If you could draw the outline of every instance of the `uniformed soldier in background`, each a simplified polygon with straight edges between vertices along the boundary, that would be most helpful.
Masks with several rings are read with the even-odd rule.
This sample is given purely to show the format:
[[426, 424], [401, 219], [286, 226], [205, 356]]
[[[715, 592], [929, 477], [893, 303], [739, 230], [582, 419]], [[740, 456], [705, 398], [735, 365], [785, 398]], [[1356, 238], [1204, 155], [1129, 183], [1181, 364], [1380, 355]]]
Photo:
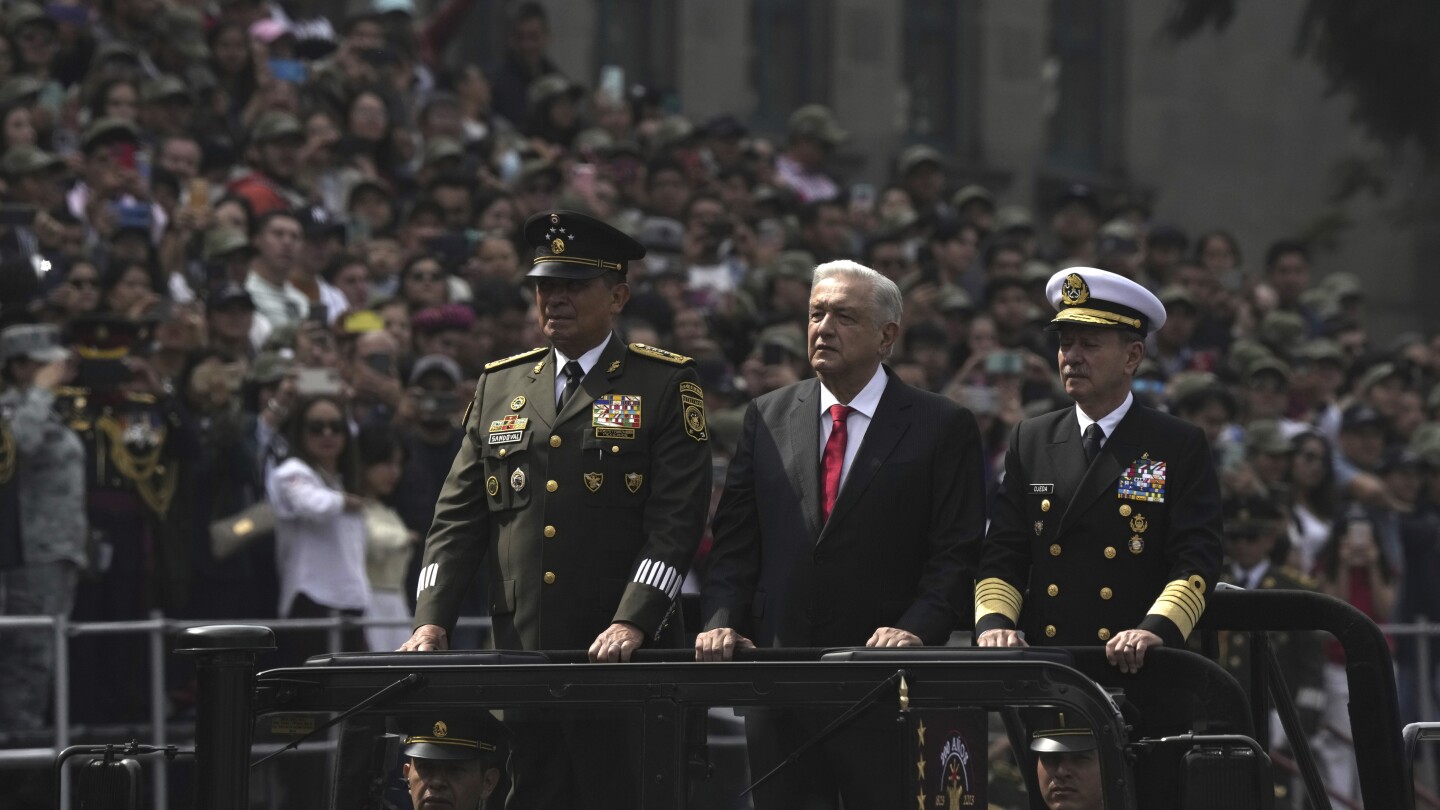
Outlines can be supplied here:
[[[1236, 494], [1226, 498], [1224, 514], [1226, 559], [1220, 580], [1250, 590], [1282, 589], [1317, 591], [1317, 581], [1296, 570], [1273, 561], [1276, 547], [1286, 533], [1283, 510], [1275, 497]], [[1326, 700], [1323, 684], [1323, 638], [1315, 632], [1272, 632], [1269, 638], [1305, 734], [1312, 739], [1318, 731]], [[1219, 661], [1249, 693], [1252, 661], [1249, 634], [1240, 632], [1220, 632], [1219, 637]], [[1298, 780], [1285, 779], [1285, 772], [1276, 767], [1276, 808], [1292, 807]], [[1277, 718], [1271, 717], [1269, 743], [1272, 748], [1285, 745]]]
[[1031, 751], [1036, 753], [1036, 769], [1038, 785], [1047, 810], [1103, 810], [1105, 805], [1103, 783], [1094, 733], [1090, 728], [1066, 726], [1064, 713], [1059, 713], [1051, 727], [1038, 729], [1032, 733]]
[[[496, 793], [504, 781], [510, 746], [508, 730], [488, 712], [459, 712], [409, 717], [404, 720], [403, 753], [407, 760], [401, 767], [413, 808], [446, 807], [456, 810], [484, 810], [502, 805], [503, 793]], [[494, 794], [498, 801], [489, 801]]]
[[[639, 646], [683, 642], [674, 626], [666, 632], [682, 582], [703, 533], [711, 487], [711, 465], [702, 391], [691, 359], [640, 344], [624, 345], [612, 326], [631, 295], [625, 274], [645, 249], [625, 234], [595, 219], [565, 210], [531, 216], [523, 232], [536, 253], [531, 271], [539, 320], [550, 345], [486, 365], [464, 420], [465, 436], [435, 510], [417, 587], [416, 630], [404, 650], [446, 650], [461, 599], [482, 566], [491, 598], [492, 642], [497, 649], [584, 649], [597, 662], [625, 662]], [[550, 766], [568, 761], [573, 768], [519, 767], [515, 790], [519, 806], [573, 806], [598, 791], [622, 805], [635, 787], [628, 767], [616, 763], [625, 735], [614, 727], [571, 719], [559, 736], [538, 742], [517, 725], [517, 756], [547, 753]]]
[[1199, 619], [1220, 567], [1221, 502], [1219, 485], [1201, 429], [1137, 403], [1131, 391], [1133, 376], [1145, 353], [1145, 334], [1162, 326], [1167, 314], [1156, 296], [1128, 278], [1094, 268], [1074, 267], [1056, 273], [1047, 284], [1047, 297], [1058, 312], [1047, 329], [1059, 332], [1058, 366], [1066, 391], [1077, 405], [1023, 421], [1013, 432], [1006, 457], [1004, 482], [984, 545], [976, 594], [976, 635], [978, 646], [1025, 646], [1028, 642], [1055, 645], [1106, 645], [1108, 659], [1125, 672], [1137, 671], [1149, 647], [1182, 645]]

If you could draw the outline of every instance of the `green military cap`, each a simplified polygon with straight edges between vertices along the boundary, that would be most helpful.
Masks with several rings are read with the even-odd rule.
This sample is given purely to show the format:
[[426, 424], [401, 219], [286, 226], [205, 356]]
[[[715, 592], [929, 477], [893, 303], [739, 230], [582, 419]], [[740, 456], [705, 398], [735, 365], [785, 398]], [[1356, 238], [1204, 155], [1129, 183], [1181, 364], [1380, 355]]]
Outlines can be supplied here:
[[1291, 451], [1291, 446], [1284, 434], [1278, 421], [1267, 419], [1253, 421], [1246, 426], [1244, 444], [1247, 455], [1271, 455], [1286, 454]]
[[1286, 310], [1276, 310], [1266, 314], [1259, 324], [1258, 333], [1262, 340], [1273, 346], [1284, 347], [1291, 347], [1304, 338], [1307, 328], [1304, 320], [1299, 314]]
[[669, 148], [684, 144], [695, 135], [695, 128], [688, 118], [678, 115], [669, 115], [662, 119], [650, 141], [652, 152], [659, 153]]
[[1214, 399], [1225, 408], [1227, 421], [1233, 419], [1237, 410], [1234, 394], [1211, 373], [1186, 371], [1175, 375], [1170, 382], [1170, 403], [1172, 412], [1186, 411], [1192, 407]]
[[1034, 219], [1029, 209], [1021, 205], [1012, 204], [999, 207], [996, 211], [994, 219], [994, 229], [997, 234], [1013, 230], [1035, 231]]
[[8, 149], [0, 159], [0, 175], [13, 179], [40, 172], [64, 167], [64, 163], [58, 157], [32, 145], [20, 145]]
[[1393, 363], [1383, 362], [1370, 367], [1362, 374], [1356, 383], [1356, 390], [1362, 394], [1367, 392], [1377, 384], [1392, 377], [1401, 376], [1399, 369]]
[[470, 709], [439, 712], [408, 717], [402, 720], [403, 738], [403, 754], [407, 757], [431, 760], [459, 761], [492, 758], [503, 761], [510, 743], [510, 732], [487, 711]]
[[995, 211], [995, 201], [993, 196], [985, 187], [975, 184], [970, 184], [960, 188], [951, 198], [951, 205], [958, 211], [972, 203], [981, 203], [991, 211]]
[[15, 37], [24, 26], [38, 23], [46, 26], [53, 31], [58, 27], [55, 21], [44, 12], [39, 6], [27, 3], [22, 3], [12, 8], [5, 18], [5, 31], [11, 38]]
[[850, 133], [841, 128], [833, 113], [828, 107], [818, 104], [807, 104], [795, 110], [789, 118], [787, 125], [787, 133], [789, 137], [811, 137], [833, 146], [841, 144], [850, 139]]
[[631, 262], [644, 258], [646, 251], [644, 246], [629, 235], [598, 219], [572, 211], [554, 210], [535, 214], [528, 219], [523, 229], [525, 244], [535, 251], [528, 277], [584, 280], [596, 278], [609, 270], [625, 276]]
[[573, 146], [577, 152], [591, 152], [595, 154], [607, 154], [615, 142], [613, 135], [605, 129], [598, 127], [590, 127], [580, 132], [575, 138]]
[[780, 253], [764, 270], [771, 279], [786, 278], [807, 283], [812, 283], [816, 261], [811, 252], [800, 250], [788, 250]]
[[223, 258], [241, 251], [247, 251], [253, 249], [249, 239], [242, 231], [233, 228], [217, 227], [206, 232], [202, 247], [202, 255], [205, 261]]
[[1193, 309], [1196, 305], [1195, 298], [1187, 288], [1177, 285], [1171, 285], [1160, 290], [1156, 295], [1165, 306], [1167, 310], [1177, 305], [1187, 305]]
[[252, 143], [265, 143], [286, 140], [303, 140], [304, 136], [303, 128], [297, 118], [289, 113], [277, 110], [270, 110], [260, 115], [249, 130], [249, 138]]
[[1337, 300], [1355, 297], [1364, 298], [1364, 289], [1358, 277], [1351, 273], [1345, 272], [1336, 272], [1328, 275], [1320, 281], [1319, 287], [1327, 292]]
[[288, 349], [273, 349], [260, 352], [252, 363], [247, 375], [247, 381], [261, 385], [273, 384], [282, 380], [294, 370], [293, 350]]
[[917, 144], [906, 148], [899, 155], [896, 165], [898, 176], [903, 177], [922, 165], [931, 164], [943, 169], [946, 165], [946, 161], [939, 151], [925, 144]]
[[1272, 355], [1267, 354], [1256, 358], [1245, 367], [1245, 379], [1252, 379], [1263, 373], [1271, 373], [1279, 376], [1284, 383], [1288, 384], [1290, 377], [1290, 368], [1286, 363]]
[[88, 153], [95, 148], [108, 144], [126, 142], [130, 143], [139, 142], [139, 132], [133, 123], [124, 119], [112, 117], [101, 117], [94, 122], [83, 132], [81, 140], [82, 151]]
[[187, 101], [191, 100], [190, 91], [182, 79], [172, 75], [164, 75], [144, 82], [139, 96], [142, 103], [156, 103], [172, 99], [183, 99]]
[[795, 327], [781, 324], [769, 327], [761, 331], [756, 342], [757, 347], [770, 346], [778, 347], [795, 359], [803, 361], [806, 357], [806, 350], [805, 339]]
[[97, 47], [92, 58], [92, 65], [99, 66], [110, 60], [117, 59], [132, 62], [138, 65], [141, 60], [140, 51], [134, 46], [122, 40], [117, 39], [102, 44]]
[[154, 21], [154, 28], [158, 39], [181, 56], [192, 61], [201, 61], [209, 58], [210, 52], [206, 44], [201, 13], [192, 8], [178, 5], [166, 7], [157, 14]]
[[1038, 753], [1079, 753], [1095, 750], [1097, 746], [1093, 732], [1090, 728], [1069, 726], [1062, 711], [1048, 716], [1043, 723], [1035, 724], [1043, 726], [1033, 731], [1030, 747], [1031, 751]]
[[425, 144], [423, 152], [423, 165], [427, 167], [446, 159], [453, 158], [462, 158], [465, 153], [460, 143], [450, 138], [442, 136], [437, 136], [428, 139]]
[[1126, 219], [1115, 219], [1104, 224], [1099, 230], [1097, 237], [1097, 248], [1100, 255], [1130, 254], [1138, 251], [1140, 247], [1140, 231], [1132, 222]]
[[580, 86], [572, 82], [566, 77], [557, 73], [552, 73], [541, 77], [531, 82], [527, 89], [527, 103], [531, 108], [560, 96], [568, 94], [578, 99], [584, 92]]
[[1157, 361], [1151, 358], [1145, 356], [1137, 366], [1134, 376], [1137, 379], [1150, 379], [1163, 380], [1165, 375], [1163, 370]]
[[1234, 340], [1229, 351], [1229, 360], [1233, 369], [1240, 375], [1246, 375], [1251, 364], [1262, 358], [1274, 358], [1273, 352], [1261, 342], [1248, 338]]
[[7, 107], [18, 104], [34, 101], [45, 87], [44, 82], [32, 76], [23, 75], [19, 76], [13, 76], [0, 83], [0, 107]]
[[516, 182], [516, 187], [522, 187], [541, 176], [551, 176], [558, 184], [563, 178], [560, 169], [553, 163], [548, 160], [536, 158], [524, 161]]
[[1021, 279], [1027, 285], [1048, 282], [1055, 272], [1055, 268], [1050, 264], [1038, 259], [1029, 259], [1022, 264]]
[[1292, 356], [1294, 360], [1315, 363], [1329, 361], [1344, 366], [1346, 362], [1344, 352], [1336, 342], [1328, 339], [1314, 339], [1304, 343], [1293, 352]]

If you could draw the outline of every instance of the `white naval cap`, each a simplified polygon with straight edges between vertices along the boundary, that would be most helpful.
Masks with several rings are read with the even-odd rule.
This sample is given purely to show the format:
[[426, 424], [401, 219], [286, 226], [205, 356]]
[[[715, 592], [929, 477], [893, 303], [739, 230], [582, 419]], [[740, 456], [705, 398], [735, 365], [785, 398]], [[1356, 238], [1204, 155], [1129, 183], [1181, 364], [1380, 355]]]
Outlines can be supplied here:
[[1144, 334], [1160, 329], [1166, 321], [1166, 309], [1157, 297], [1143, 286], [1119, 274], [1091, 267], [1072, 267], [1056, 272], [1046, 284], [1046, 297], [1058, 312], [1046, 328], [1052, 332], [1067, 324], [1132, 329]]

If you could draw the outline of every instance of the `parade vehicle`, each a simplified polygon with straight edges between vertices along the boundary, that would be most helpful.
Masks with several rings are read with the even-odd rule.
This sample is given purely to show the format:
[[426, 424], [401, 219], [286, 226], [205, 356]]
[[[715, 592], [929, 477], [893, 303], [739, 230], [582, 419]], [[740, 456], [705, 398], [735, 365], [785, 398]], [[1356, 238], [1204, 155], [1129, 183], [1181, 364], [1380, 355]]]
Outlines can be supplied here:
[[[1314, 630], [1331, 633], [1344, 648], [1359, 783], [1365, 808], [1415, 807], [1410, 762], [1426, 738], [1440, 738], [1440, 724], [1416, 724], [1401, 731], [1389, 646], [1376, 625], [1347, 603], [1312, 592], [1221, 590], [1213, 594], [1197, 632], [1203, 641], [1220, 632], [1248, 634], [1254, 665], [1246, 687], [1206, 656], [1186, 650], [1152, 649], [1138, 674], [1124, 674], [1105, 661], [1103, 648], [743, 650], [729, 663], [696, 663], [691, 650], [640, 650], [629, 664], [587, 664], [584, 652], [465, 652], [337, 654], [313, 658], [303, 666], [255, 672], [256, 657], [273, 646], [273, 634], [264, 627], [222, 626], [186, 630], [179, 652], [195, 658], [200, 694], [193, 752], [157, 751], [136, 745], [76, 747], [61, 753], [56, 779], [71, 780], [83, 807], [139, 807], [138, 758], [193, 754], [194, 807], [223, 810], [269, 807], [381, 808], [409, 806], [398, 777], [401, 759], [397, 720], [406, 717], [488, 711], [502, 718], [518, 710], [557, 719], [568, 712], [626, 712], [633, 722], [643, 810], [749, 807], [748, 788], [767, 775], [747, 773], [738, 716], [757, 707], [797, 707], [824, 712], [830, 723], [803, 750], [861, 714], [890, 720], [877, 733], [891, 736], [893, 757], [873, 763], [877, 778], [894, 778], [895, 808], [1044, 807], [1030, 747], [1036, 715], [1094, 735], [1106, 808], [1275, 808], [1277, 776], [1291, 778], [1265, 745], [1272, 708], [1292, 741], [1290, 753], [1309, 808], [1340, 807], [1327, 797], [1270, 645], [1270, 633]], [[1004, 796], [1007, 774], [1017, 784]]]

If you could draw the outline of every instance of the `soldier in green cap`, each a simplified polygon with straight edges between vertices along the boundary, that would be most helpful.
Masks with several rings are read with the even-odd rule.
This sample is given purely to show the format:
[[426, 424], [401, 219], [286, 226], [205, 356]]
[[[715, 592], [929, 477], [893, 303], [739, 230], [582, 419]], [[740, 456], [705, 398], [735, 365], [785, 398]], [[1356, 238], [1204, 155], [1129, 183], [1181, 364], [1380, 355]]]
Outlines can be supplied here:
[[779, 183], [793, 192], [803, 203], [837, 198], [840, 189], [835, 181], [823, 172], [824, 165], [836, 148], [849, 140], [850, 134], [842, 128], [829, 108], [818, 104], [808, 104], [795, 110], [788, 121], [786, 149], [775, 159], [776, 176]]
[[[402, 650], [446, 650], [464, 595], [482, 570], [491, 602], [493, 646], [500, 649], [585, 649], [593, 662], [626, 662], [637, 648], [683, 642], [671, 623], [680, 587], [703, 533], [710, 493], [711, 466], [703, 394], [692, 359], [642, 344], [624, 345], [614, 331], [614, 320], [630, 298], [625, 274], [645, 250], [636, 240], [592, 217], [558, 209], [531, 216], [523, 230], [534, 252], [531, 277], [540, 325], [550, 344], [486, 365], [463, 419], [465, 437], [437, 503], [419, 574], [414, 634]], [[516, 795], [546, 807], [559, 807], [597, 790], [620, 806], [637, 790], [621, 733], [573, 717], [552, 730], [531, 729], [538, 738], [527, 749], [542, 760], [517, 771]]]
[[414, 808], [452, 808], [456, 810], [482, 810], [493, 805], [501, 805], [503, 796], [497, 793], [505, 774], [510, 746], [508, 730], [490, 714], [484, 711], [443, 713], [406, 718], [404, 722], [403, 753], [407, 760], [401, 769]]
[[228, 191], [248, 201], [256, 219], [272, 211], [284, 208], [301, 208], [305, 203], [305, 198], [294, 186], [300, 167], [300, 152], [305, 136], [298, 120], [288, 112], [272, 110], [261, 114], [249, 129], [246, 159], [252, 170], [228, 184]]

